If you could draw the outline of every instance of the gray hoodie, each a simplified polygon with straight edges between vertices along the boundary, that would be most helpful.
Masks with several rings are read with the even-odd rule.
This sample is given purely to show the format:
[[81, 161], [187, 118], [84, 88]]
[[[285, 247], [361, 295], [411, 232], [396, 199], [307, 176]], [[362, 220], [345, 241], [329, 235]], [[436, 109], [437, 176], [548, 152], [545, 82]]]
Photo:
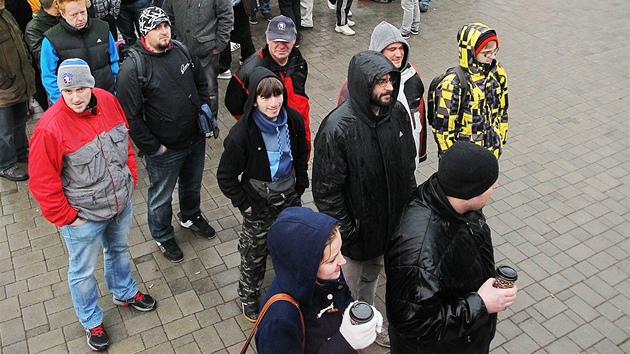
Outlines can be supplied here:
[[398, 28], [385, 21], [383, 21], [375, 27], [372, 33], [369, 49], [380, 52], [392, 43], [402, 43], [404, 48], [405, 54], [400, 68], [398, 68], [402, 73], [409, 65], [408, 59], [409, 55], [409, 48], [408, 44], [401, 34]]

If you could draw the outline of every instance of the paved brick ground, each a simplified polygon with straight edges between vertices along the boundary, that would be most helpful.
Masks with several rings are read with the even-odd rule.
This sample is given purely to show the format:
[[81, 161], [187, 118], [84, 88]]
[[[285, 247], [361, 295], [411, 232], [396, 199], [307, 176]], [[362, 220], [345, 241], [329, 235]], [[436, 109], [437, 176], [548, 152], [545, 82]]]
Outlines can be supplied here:
[[[629, 106], [630, 8], [626, 0], [612, 0], [604, 2], [532, 0], [528, 2], [436, 0], [422, 17], [421, 34], [410, 39], [412, 61], [421, 71], [426, 86], [435, 75], [456, 63], [455, 33], [463, 23], [483, 20], [497, 30], [502, 44], [499, 58], [510, 74], [510, 138], [501, 161], [500, 186], [485, 210], [493, 231], [496, 261], [512, 263], [520, 270], [518, 303], [499, 316], [498, 332], [492, 344], [492, 353], [630, 353], [629, 210]], [[236, 247], [241, 218], [216, 186], [215, 171], [222, 148], [221, 140], [208, 140], [202, 199], [204, 213], [219, 233], [213, 242], [200, 239], [176, 226], [176, 236], [185, 253], [185, 261], [176, 265], [164, 260], [151, 238], [146, 223], [146, 173], [141, 169], [139, 187], [134, 196], [135, 220], [129, 239], [134, 274], [140, 285], [160, 301], [156, 312], [142, 314], [113, 306], [100, 268], [97, 272], [106, 327], [111, 337], [110, 353], [237, 353], [252, 325], [241, 317], [236, 292], [239, 259]], [[88, 352], [83, 331], [73, 312], [67, 282], [67, 253], [58, 230], [43, 218], [25, 183], [16, 183], [0, 178], [0, 353], [46, 353]], [[301, 49], [309, 63], [308, 89], [312, 106], [312, 129], [315, 133], [323, 117], [332, 109], [350, 57], [368, 46], [371, 29], [384, 18], [398, 26], [403, 15], [398, 1], [388, 4], [355, 1], [352, 9], [358, 35], [346, 38], [334, 32], [334, 14], [319, 0], [315, 3], [315, 30], [305, 31]], [[420, 183], [436, 169], [435, 143], [430, 142], [430, 158], [416, 170]], [[253, 27], [256, 46], [262, 44], [266, 20]], [[224, 137], [233, 120], [222, 110], [221, 117]], [[384, 286], [379, 287], [377, 306], [383, 310]], [[382, 348], [371, 346], [365, 353], [387, 353]], [[304, 198], [307, 206], [314, 207], [309, 190]], [[273, 275], [271, 270], [266, 278], [267, 285]]]

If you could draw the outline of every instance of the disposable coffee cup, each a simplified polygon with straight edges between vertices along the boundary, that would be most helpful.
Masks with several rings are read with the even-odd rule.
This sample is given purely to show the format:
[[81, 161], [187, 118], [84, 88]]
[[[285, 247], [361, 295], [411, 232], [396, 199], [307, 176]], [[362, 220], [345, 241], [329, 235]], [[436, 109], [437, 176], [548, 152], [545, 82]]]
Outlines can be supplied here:
[[349, 312], [351, 323], [355, 325], [366, 323], [370, 321], [373, 317], [373, 311], [372, 307], [367, 303], [363, 301], [356, 301], [351, 307]]
[[514, 283], [518, 278], [517, 271], [513, 268], [509, 266], [505, 265], [501, 265], [496, 268], [495, 282], [492, 284], [496, 288], [506, 289], [514, 287]]

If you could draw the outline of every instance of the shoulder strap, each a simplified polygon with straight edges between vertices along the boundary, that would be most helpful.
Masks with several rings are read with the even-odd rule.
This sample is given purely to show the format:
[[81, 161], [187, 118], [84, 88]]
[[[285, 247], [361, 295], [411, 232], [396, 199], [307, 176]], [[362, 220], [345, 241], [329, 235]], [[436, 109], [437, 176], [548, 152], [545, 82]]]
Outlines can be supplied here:
[[284, 293], [280, 293], [271, 297], [266, 303], [260, 313], [257, 320], [245, 342], [240, 354], [245, 354], [246, 351], [256, 331], [258, 326], [267, 310], [274, 302], [281, 300], [287, 301], [294, 305], [298, 310], [302, 326], [302, 336], [303, 334], [302, 346], [304, 349], [305, 345], [304, 338], [305, 340], [305, 330], [304, 319], [302, 313], [296, 300], [288, 294]]
[[172, 44], [182, 50], [190, 64], [193, 71], [194, 72], [195, 71], [195, 67], [194, 62], [192, 58], [192, 55], [189, 48], [181, 42], [175, 39], [171, 40]]
[[466, 101], [468, 96], [469, 88], [468, 81], [465, 73], [462, 67], [458, 65], [454, 69], [455, 72], [459, 80], [460, 84], [460, 97], [458, 109], [458, 122], [460, 125], [463, 118], [463, 111], [465, 106], [464, 101]]
[[130, 48], [128, 52], [128, 56], [134, 63], [136, 67], [137, 78], [141, 89], [145, 88], [148, 81], [145, 70], [144, 59], [143, 55], [139, 53], [137, 49]]

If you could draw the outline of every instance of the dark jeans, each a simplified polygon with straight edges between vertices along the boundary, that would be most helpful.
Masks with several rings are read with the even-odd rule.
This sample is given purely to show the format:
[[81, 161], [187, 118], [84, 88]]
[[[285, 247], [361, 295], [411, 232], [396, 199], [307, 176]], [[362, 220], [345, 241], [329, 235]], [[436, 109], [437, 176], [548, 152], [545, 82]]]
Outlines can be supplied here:
[[26, 133], [25, 127], [28, 116], [28, 101], [24, 101], [7, 107], [0, 107], [0, 171], [3, 171], [15, 165], [17, 162], [18, 157], [28, 156], [28, 139]]
[[132, 2], [122, 1], [120, 7], [120, 12], [117, 21], [118, 27], [126, 44], [134, 44], [138, 38], [135, 30], [139, 28], [138, 21], [142, 11], [146, 8], [151, 6], [151, 0], [136, 0]]
[[152, 237], [159, 242], [164, 242], [174, 237], [174, 230], [171, 222], [173, 213], [172, 208], [172, 196], [176, 183], [178, 183], [178, 195], [181, 214], [183, 220], [188, 220], [200, 213], [200, 193], [205, 157], [205, 139], [200, 139], [188, 147], [177, 149], [170, 149], [158, 156], [145, 156], [146, 168], [150, 183], [148, 190], [148, 224]]
[[[233, 7], [234, 17], [234, 25], [230, 35], [230, 41], [241, 44], [241, 60], [243, 61], [256, 51], [253, 44], [249, 21], [242, 2], [241, 2]], [[219, 64], [219, 72], [221, 73], [226, 71], [231, 68], [232, 58], [230, 44], [220, 53]]]

